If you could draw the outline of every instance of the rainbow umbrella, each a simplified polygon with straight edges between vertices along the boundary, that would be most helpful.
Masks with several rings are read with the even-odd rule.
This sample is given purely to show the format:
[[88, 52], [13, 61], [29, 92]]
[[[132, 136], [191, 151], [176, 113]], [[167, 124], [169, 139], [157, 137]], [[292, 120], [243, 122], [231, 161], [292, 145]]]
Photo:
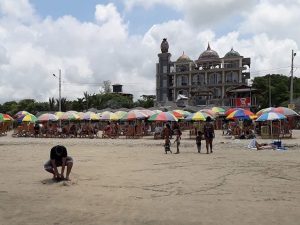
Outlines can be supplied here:
[[142, 113], [149, 117], [153, 115], [154, 114], [155, 114], [153, 111], [146, 109], [142, 110], [140, 110]]
[[11, 115], [5, 114], [0, 113], [0, 122], [7, 122], [15, 120], [10, 116]]
[[19, 122], [35, 122], [37, 121], [37, 117], [36, 117], [32, 114], [29, 113], [29, 114], [21, 116], [16, 120]]
[[255, 116], [255, 114], [248, 110], [243, 109], [240, 109], [236, 110], [229, 114], [226, 118], [227, 119], [253, 119]]
[[225, 112], [225, 116], [227, 116], [233, 112], [237, 110], [244, 110], [241, 108], [230, 108], [226, 111]]
[[159, 112], [161, 113], [156, 113], [151, 116], [150, 116], [148, 120], [151, 121], [160, 121], [164, 122], [171, 121], [169, 122], [174, 121], [178, 121], [178, 120], [172, 113], [168, 112]]
[[211, 117], [211, 115], [207, 113], [199, 111], [195, 113], [193, 113], [189, 116], [185, 118], [185, 120], [190, 121], [206, 121], [206, 119], [208, 116]]
[[262, 115], [264, 113], [274, 111], [272, 110], [276, 108], [272, 107], [267, 107], [269, 108], [264, 108], [258, 111], [256, 114], [258, 117]]
[[255, 120], [258, 121], [266, 121], [281, 120], [286, 119], [286, 116], [282, 114], [274, 112], [268, 112], [264, 113]]
[[172, 113], [176, 116], [174, 117], [180, 118], [184, 118], [192, 114], [190, 112], [178, 109], [177, 110], [173, 110]]
[[60, 118], [65, 112], [58, 111], [54, 113], [58, 118], [59, 120]]
[[220, 115], [224, 115], [225, 113], [225, 109], [224, 109], [220, 107], [212, 107], [212, 109], [211, 110], [217, 114]]
[[125, 111], [116, 111], [114, 114], [120, 119], [128, 113]]
[[57, 121], [58, 119], [59, 118], [55, 115], [50, 113], [46, 113], [42, 114], [36, 119], [41, 122], [50, 121]]
[[121, 120], [135, 120], [148, 118], [149, 116], [146, 115], [139, 110], [132, 110], [130, 111], [121, 118]]
[[29, 112], [25, 111], [20, 111], [18, 112], [14, 115], [14, 118], [24, 117], [22, 116], [30, 114]]
[[289, 108], [285, 107], [275, 107], [277, 108], [273, 108], [273, 109], [269, 111], [279, 113], [286, 116], [299, 116], [299, 114], [293, 110]]
[[63, 120], [73, 121], [81, 119], [80, 118], [77, 113], [67, 112], [66, 112], [58, 119]]
[[93, 121], [100, 120], [100, 116], [97, 114], [93, 112], [84, 112], [86, 113], [81, 112], [79, 113], [78, 114], [78, 115], [81, 121], [82, 120], [86, 120], [91, 121], [91, 120]]
[[119, 120], [119, 117], [114, 113], [107, 111], [106, 111], [100, 114], [100, 120], [105, 121]]
[[216, 118], [216, 113], [210, 109], [203, 109], [199, 111], [202, 112], [206, 112], [204, 113], [209, 114], [209, 116], [214, 118], [215, 116]]

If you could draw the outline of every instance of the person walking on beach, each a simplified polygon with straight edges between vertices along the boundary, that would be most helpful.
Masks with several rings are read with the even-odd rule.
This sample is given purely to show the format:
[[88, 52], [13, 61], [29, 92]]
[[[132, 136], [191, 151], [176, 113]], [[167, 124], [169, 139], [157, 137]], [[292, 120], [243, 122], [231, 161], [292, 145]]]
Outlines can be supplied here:
[[169, 150], [172, 154], [172, 152], [170, 148], [171, 143], [170, 140], [170, 136], [171, 132], [170, 125], [168, 124], [166, 124], [166, 126], [163, 131], [163, 135], [165, 140], [165, 151], [166, 155]]
[[202, 133], [203, 132], [199, 131], [198, 130], [196, 138], [196, 142], [198, 153], [202, 152], [201, 151], [201, 147]]
[[177, 146], [177, 150], [175, 154], [179, 154], [180, 153], [179, 148], [180, 144], [181, 136], [182, 133], [181, 133], [180, 129], [176, 129], [175, 132], [176, 130], [176, 137], [174, 143], [176, 142]]
[[[48, 172], [52, 174], [53, 174], [53, 180], [59, 181], [62, 180], [70, 180], [69, 177], [73, 165], [73, 161], [72, 157], [68, 156], [67, 150], [65, 146], [59, 145], [55, 145], [57, 146], [52, 147], [50, 151], [50, 160], [47, 161], [44, 165], [44, 169]], [[64, 179], [64, 174], [65, 168], [67, 166], [66, 176]], [[61, 173], [58, 172], [58, 168], [56, 167], [61, 167]]]
[[[211, 117], [208, 116], [206, 119], [206, 122], [204, 126], [204, 137], [206, 141], [206, 146], [207, 154], [212, 153], [213, 153], [212, 146], [213, 139], [215, 136], [213, 124], [210, 122], [212, 121]], [[209, 150], [210, 148], [210, 152]]]

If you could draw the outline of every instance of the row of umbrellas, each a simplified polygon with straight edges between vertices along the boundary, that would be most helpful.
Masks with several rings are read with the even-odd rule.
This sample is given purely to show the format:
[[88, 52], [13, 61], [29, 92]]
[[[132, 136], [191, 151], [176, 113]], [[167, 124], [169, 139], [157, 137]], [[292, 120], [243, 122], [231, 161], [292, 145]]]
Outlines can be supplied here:
[[[147, 119], [150, 121], [178, 121], [178, 119], [184, 119], [187, 121], [205, 121], [208, 116], [209, 116], [213, 119], [221, 115], [225, 116], [228, 119], [249, 119], [258, 121], [275, 120], [285, 119], [288, 116], [299, 115], [294, 111], [285, 107], [278, 107], [276, 108], [272, 107], [261, 110], [255, 114], [248, 110], [240, 108], [231, 108], [226, 111], [220, 107], [214, 107], [210, 109], [203, 109], [195, 113], [191, 113], [183, 110], [175, 110], [167, 112], [163, 112], [159, 110], [149, 110], [145, 109], [141, 110], [132, 110], [128, 112], [122, 111], [113, 112], [107, 111], [101, 113], [87, 112], [78, 112], [74, 111], [50, 113], [45, 113], [37, 117], [34, 115], [26, 111], [20, 111], [14, 116], [18, 122], [32, 122], [41, 121], [39, 122], [65, 120], [69, 121], [80, 120], [93, 120], [112, 121], [123, 120], [127, 121], [143, 119]], [[7, 114], [0, 113], [0, 121], [11, 121], [14, 119]]]

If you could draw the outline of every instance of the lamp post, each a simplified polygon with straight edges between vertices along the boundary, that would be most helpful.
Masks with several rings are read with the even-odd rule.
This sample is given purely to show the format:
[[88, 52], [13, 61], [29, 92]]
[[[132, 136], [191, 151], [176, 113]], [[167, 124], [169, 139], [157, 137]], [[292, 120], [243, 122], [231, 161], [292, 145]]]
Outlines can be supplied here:
[[296, 56], [296, 52], [295, 54], [293, 49], [292, 51], [292, 55], [291, 68], [291, 74], [290, 89], [290, 104], [293, 104], [293, 69], [294, 57]]
[[[59, 80], [59, 112], [61, 112], [61, 69], [59, 69], [59, 78], [58, 76]], [[58, 77], [54, 74], [53, 75], [54, 77]]]

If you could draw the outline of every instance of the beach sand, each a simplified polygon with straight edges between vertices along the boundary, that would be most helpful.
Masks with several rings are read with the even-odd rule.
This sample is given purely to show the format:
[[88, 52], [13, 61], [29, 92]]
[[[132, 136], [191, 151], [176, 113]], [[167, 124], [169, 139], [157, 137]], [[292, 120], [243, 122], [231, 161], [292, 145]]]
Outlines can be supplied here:
[[[202, 154], [198, 154], [194, 140], [183, 138], [181, 142], [181, 154], [164, 154], [163, 140], [153, 140], [152, 136], [141, 139], [69, 139], [13, 138], [10, 133], [6, 136], [0, 137], [0, 169], [1, 173], [0, 186], [0, 225], [63, 225], [67, 224], [78, 225], [114, 224], [181, 225], [201, 224], [206, 225], [214, 224], [231, 225], [251, 224], [268, 225], [274, 224], [299, 225], [300, 217], [300, 131], [293, 131], [293, 139], [282, 140], [287, 145], [291, 147], [286, 151], [263, 150], [259, 151], [247, 149], [248, 140], [237, 140], [225, 139], [218, 130], [214, 144], [214, 153], [208, 155], [202, 142]], [[49, 157], [49, 149], [56, 144], [66, 145], [69, 154], [75, 159], [70, 182], [53, 183], [51, 175], [43, 170], [43, 164]], [[261, 142], [269, 142], [272, 140], [257, 140]], [[172, 144], [173, 153], [176, 145]]]

